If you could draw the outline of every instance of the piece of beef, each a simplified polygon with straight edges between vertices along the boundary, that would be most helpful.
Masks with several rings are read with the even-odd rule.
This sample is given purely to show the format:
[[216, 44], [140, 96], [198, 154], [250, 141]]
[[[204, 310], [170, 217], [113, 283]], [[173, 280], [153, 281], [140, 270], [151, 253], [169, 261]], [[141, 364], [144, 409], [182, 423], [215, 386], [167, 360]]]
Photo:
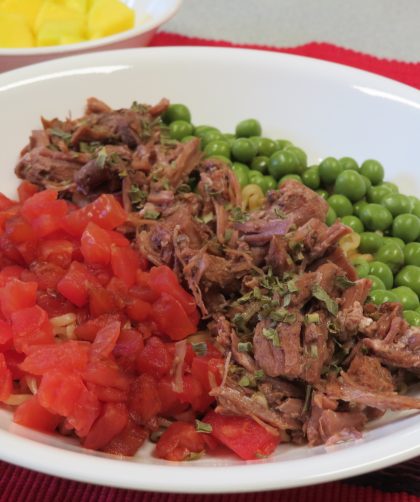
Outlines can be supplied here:
[[294, 270], [295, 269], [293, 261], [288, 252], [288, 246], [287, 241], [284, 236], [274, 235], [271, 239], [266, 258], [266, 262], [268, 266], [272, 268], [273, 273], [281, 278], [285, 272]]
[[100, 100], [94, 97], [91, 97], [87, 99], [86, 109], [85, 110], [87, 115], [91, 114], [110, 113], [112, 110], [107, 104]]
[[251, 245], [261, 246], [270, 242], [273, 236], [283, 236], [288, 232], [291, 222], [286, 219], [274, 219], [270, 220], [259, 220], [255, 221], [251, 220], [244, 223], [235, 223], [235, 229], [239, 230], [240, 236], [244, 241]]
[[418, 371], [420, 368], [420, 336], [417, 330], [410, 329], [395, 343], [388, 343], [384, 340], [365, 338], [363, 341], [364, 346], [373, 352], [374, 355], [379, 358], [382, 363], [389, 366], [403, 368], [414, 371]]
[[292, 294], [291, 301], [291, 305], [298, 308], [302, 308], [307, 301], [311, 299], [312, 295], [312, 286], [316, 283], [317, 277], [316, 272], [308, 272], [300, 275], [295, 280], [297, 291]]
[[341, 308], [345, 309], [353, 306], [355, 302], [362, 304], [364, 304], [370, 291], [371, 285], [371, 281], [368, 279], [360, 279], [352, 286], [344, 290], [341, 300]]
[[328, 317], [324, 311], [311, 312], [318, 316], [319, 321], [304, 325], [303, 344], [303, 361], [301, 378], [311, 384], [315, 384], [319, 382], [321, 378], [321, 374], [324, 366], [330, 359], [334, 352], [334, 343], [329, 338], [329, 334], [327, 326], [327, 321]]
[[309, 262], [311, 262], [322, 257], [331, 250], [334, 245], [345, 235], [349, 234], [352, 230], [350, 228], [338, 221], [336, 221], [332, 226], [327, 228], [325, 232], [310, 251], [308, 255]]
[[393, 392], [395, 389], [392, 376], [389, 370], [383, 366], [377, 358], [365, 355], [359, 352], [353, 359], [346, 373], [356, 384], [371, 390], [381, 392]]

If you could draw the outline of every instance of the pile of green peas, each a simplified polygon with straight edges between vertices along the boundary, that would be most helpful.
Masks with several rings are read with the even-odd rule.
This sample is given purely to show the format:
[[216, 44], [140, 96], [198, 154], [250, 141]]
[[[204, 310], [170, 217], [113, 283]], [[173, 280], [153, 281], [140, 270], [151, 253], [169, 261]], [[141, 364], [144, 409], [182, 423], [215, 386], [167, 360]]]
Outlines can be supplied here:
[[191, 122], [191, 113], [184, 104], [171, 104], [162, 119], [168, 125], [171, 138], [185, 143], [195, 137], [200, 138], [202, 151], [206, 157], [215, 157], [225, 161], [235, 173], [241, 186], [257, 184], [265, 194], [269, 189], [275, 189], [286, 179], [293, 178], [314, 190], [328, 202], [327, 224], [331, 226], [338, 218], [360, 235], [359, 253], [374, 255], [374, 260], [370, 262], [360, 256], [354, 259], [354, 265], [360, 278], [368, 277], [372, 282], [371, 301], [376, 304], [397, 300], [402, 304], [405, 318], [411, 325], [420, 326], [420, 200], [413, 196], [402, 195], [395, 184], [384, 180], [384, 169], [379, 161], [371, 159], [365, 160], [360, 166], [352, 157], [327, 157], [317, 165], [308, 166], [307, 153], [287, 140], [275, 140], [261, 136], [262, 130], [260, 123], [255, 119], [246, 119], [237, 124], [235, 134], [223, 133], [217, 128], [206, 125], [194, 126]]

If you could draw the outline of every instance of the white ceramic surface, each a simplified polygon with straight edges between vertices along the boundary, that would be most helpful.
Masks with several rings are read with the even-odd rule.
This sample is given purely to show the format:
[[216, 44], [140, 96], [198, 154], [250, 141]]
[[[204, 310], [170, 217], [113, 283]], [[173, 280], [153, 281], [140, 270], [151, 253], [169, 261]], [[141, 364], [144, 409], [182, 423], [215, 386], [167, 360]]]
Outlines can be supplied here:
[[158, 29], [161, 26], [174, 16], [182, 4], [182, 0], [123, 0], [127, 5], [135, 10], [136, 18], [134, 28], [114, 35], [95, 40], [80, 43], [57, 46], [34, 48], [5, 49], [0, 47], [0, 72], [11, 70], [20, 67], [66, 56], [81, 54], [87, 52], [142, 47], [147, 46]]
[[[265, 52], [214, 48], [151, 48], [84, 55], [33, 66], [0, 75], [0, 163], [2, 170], [0, 189], [11, 196], [16, 185], [13, 169], [19, 151], [26, 143], [30, 130], [39, 126], [39, 117], [63, 117], [70, 112], [74, 117], [82, 112], [85, 99], [93, 95], [116, 107], [129, 106], [133, 100], [152, 104], [165, 95], [173, 102], [183, 102], [191, 108], [194, 124], [210, 123], [229, 133], [240, 119], [258, 117], [267, 136], [290, 139], [307, 150], [311, 163], [329, 155], [339, 156], [350, 155], [360, 162], [367, 158], [377, 158], [384, 164], [388, 179], [397, 181], [407, 193], [419, 194], [420, 178], [418, 144], [420, 133], [420, 96], [418, 91], [398, 83], [346, 67], [300, 57]], [[0, 408], [0, 458], [26, 467], [61, 476], [94, 483], [146, 490], [214, 493], [265, 490], [318, 483], [360, 474], [402, 461], [420, 454], [420, 416], [413, 413], [387, 414], [384, 419], [371, 423], [362, 440], [329, 448], [281, 446], [271, 459], [252, 462], [241, 462], [230, 456], [216, 458], [209, 456], [195, 462], [175, 464], [153, 459], [150, 447], [143, 448], [133, 460], [121, 460], [86, 451], [64, 438], [45, 436], [11, 424], [11, 412]]]

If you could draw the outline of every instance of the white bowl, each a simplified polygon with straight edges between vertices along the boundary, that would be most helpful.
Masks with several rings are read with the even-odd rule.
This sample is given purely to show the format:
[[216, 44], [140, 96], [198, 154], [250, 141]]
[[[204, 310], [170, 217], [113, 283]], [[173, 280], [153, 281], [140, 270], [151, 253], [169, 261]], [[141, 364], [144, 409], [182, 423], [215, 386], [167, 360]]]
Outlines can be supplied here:
[[[2, 170], [0, 189], [12, 196], [17, 185], [13, 170], [19, 151], [26, 143], [31, 130], [40, 126], [40, 115], [48, 118], [82, 114], [86, 97], [95, 96], [116, 108], [130, 105], [132, 101], [155, 103], [163, 96], [190, 106], [194, 124], [213, 124], [227, 132], [232, 131], [239, 120], [250, 117], [259, 118], [268, 137], [290, 139], [307, 151], [312, 163], [328, 155], [338, 156], [351, 155], [359, 162], [367, 158], [376, 158], [384, 164], [388, 178], [404, 185], [404, 190], [419, 194], [420, 183], [418, 145], [420, 126], [420, 92], [401, 84], [350, 68], [307, 58], [257, 51], [209, 48], [148, 48], [96, 53], [44, 63], [0, 75], [0, 163]], [[153, 458], [149, 444], [132, 460], [121, 460], [85, 450], [64, 437], [43, 435], [12, 424], [10, 411], [0, 408], [0, 458], [32, 469], [81, 481], [142, 490], [207, 493], [258, 491], [319, 483], [360, 474], [402, 461], [420, 454], [420, 415], [413, 413], [387, 414], [381, 421], [371, 422], [362, 440], [332, 447], [311, 448], [282, 445], [271, 459], [243, 463], [232, 456], [217, 457], [207, 456], [195, 462], [171, 463]]]
[[86, 52], [139, 47], [147, 46], [158, 29], [172, 17], [176, 14], [182, 4], [182, 0], [123, 0], [127, 5], [135, 10], [136, 16], [134, 28], [114, 35], [80, 43], [55, 46], [27, 48], [0, 48], [0, 72], [17, 68], [23, 66], [66, 56], [81, 54]]

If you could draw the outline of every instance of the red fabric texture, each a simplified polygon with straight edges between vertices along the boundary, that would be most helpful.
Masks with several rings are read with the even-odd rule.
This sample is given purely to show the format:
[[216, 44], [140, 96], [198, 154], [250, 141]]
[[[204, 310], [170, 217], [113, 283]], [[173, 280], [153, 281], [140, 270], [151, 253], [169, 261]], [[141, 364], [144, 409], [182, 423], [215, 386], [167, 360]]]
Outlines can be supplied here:
[[[391, 493], [344, 482], [331, 483], [298, 489], [249, 494], [215, 495], [173, 495], [133, 491], [103, 487], [71, 481], [45, 475], [0, 462], [0, 502], [94, 502], [239, 502], [420, 502], [420, 498], [404, 492]], [[343, 64], [375, 73], [404, 83], [420, 89], [420, 63], [409, 63], [381, 59], [330, 44], [315, 42], [292, 48], [281, 48], [258, 45], [238, 44], [222, 41], [217, 41], [193, 38], [160, 31], [151, 42], [152, 46], [182, 45], [239, 47], [274, 51], [311, 57]]]
[[331, 483], [296, 489], [247, 494], [207, 495], [182, 495], [162, 494], [147, 492], [136, 492], [128, 490], [101, 487], [52, 477], [15, 467], [5, 463], [0, 463], [0, 502], [419, 502], [420, 498], [404, 493], [384, 493], [369, 487], [363, 487], [338, 483]]
[[186, 46], [184, 45], [197, 46], [238, 47], [273, 51], [310, 57], [342, 64], [371, 72], [393, 79], [414, 87], [420, 89], [420, 62], [412, 63], [408, 63], [400, 61], [383, 59], [340, 47], [327, 43], [322, 43], [314, 42], [299, 46], [290, 48], [279, 48], [270, 46], [243, 44], [235, 44], [225, 41], [217, 41], [198, 38], [194, 38], [166, 32], [160, 32], [153, 39], [150, 46]]

